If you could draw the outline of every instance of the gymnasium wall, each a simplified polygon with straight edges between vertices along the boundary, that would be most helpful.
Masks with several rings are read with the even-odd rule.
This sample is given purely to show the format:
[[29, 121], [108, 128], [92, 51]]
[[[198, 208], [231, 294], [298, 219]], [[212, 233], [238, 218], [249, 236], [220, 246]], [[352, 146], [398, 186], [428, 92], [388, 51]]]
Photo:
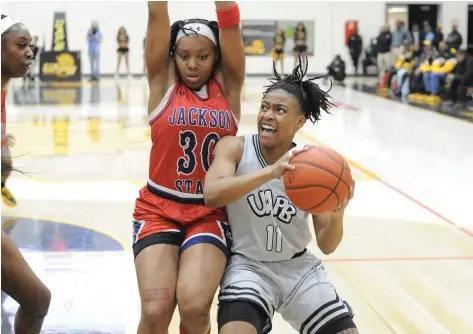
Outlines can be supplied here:
[[[132, 73], [141, 73], [143, 66], [143, 39], [146, 31], [147, 13], [147, 2], [28, 2], [16, 1], [2, 3], [2, 13], [14, 16], [24, 22], [33, 34], [45, 39], [47, 51], [51, 46], [53, 15], [54, 11], [66, 11], [69, 49], [82, 51], [82, 68], [84, 74], [89, 74], [90, 70], [87, 50], [86, 33], [92, 20], [98, 20], [104, 37], [101, 53], [101, 74], [111, 74], [115, 72], [116, 62], [116, 36], [119, 26], [125, 26], [130, 36], [130, 65]], [[349, 64], [349, 57], [344, 42], [345, 21], [351, 19], [359, 20], [359, 30], [366, 43], [378, 33], [380, 25], [386, 21], [386, 2], [382, 1], [307, 2], [299, 1], [276, 1], [266, 2], [240, 2], [242, 19], [315, 20], [315, 55], [309, 59], [309, 73], [325, 73], [325, 68], [335, 54], [341, 54]], [[446, 1], [442, 2], [432, 2], [441, 4], [439, 19], [444, 28], [444, 33], [449, 33], [452, 22], [457, 22], [465, 44], [467, 37], [467, 22], [468, 6], [467, 2]], [[216, 19], [213, 2], [170, 2], [171, 22], [178, 19], [197, 17]], [[261, 56], [248, 56], [246, 67], [248, 74], [269, 73], [272, 65], [269, 57]], [[287, 59], [286, 69], [292, 68], [293, 60]], [[352, 65], [347, 65], [350, 73]]]

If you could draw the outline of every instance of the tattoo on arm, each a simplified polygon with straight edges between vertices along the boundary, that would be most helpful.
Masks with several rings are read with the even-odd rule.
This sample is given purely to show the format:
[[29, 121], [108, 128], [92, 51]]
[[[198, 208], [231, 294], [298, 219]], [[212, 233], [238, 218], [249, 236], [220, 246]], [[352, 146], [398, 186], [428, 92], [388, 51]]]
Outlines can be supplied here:
[[151, 302], [161, 300], [167, 300], [171, 298], [171, 296], [170, 292], [168, 288], [161, 288], [157, 289], [144, 289], [142, 292], [142, 298], [143, 302]]
[[337, 333], [338, 334], [359, 334], [359, 332], [357, 328], [349, 328], [351, 329], [346, 329], [342, 331]]

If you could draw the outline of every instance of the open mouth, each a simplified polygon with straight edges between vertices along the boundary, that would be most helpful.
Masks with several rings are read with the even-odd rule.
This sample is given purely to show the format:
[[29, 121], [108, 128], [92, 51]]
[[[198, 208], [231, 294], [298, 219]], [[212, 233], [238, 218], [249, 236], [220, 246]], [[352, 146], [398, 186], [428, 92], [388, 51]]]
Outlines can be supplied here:
[[276, 133], [276, 129], [272, 125], [266, 124], [261, 124], [260, 129], [262, 134], [271, 135], [275, 134]]

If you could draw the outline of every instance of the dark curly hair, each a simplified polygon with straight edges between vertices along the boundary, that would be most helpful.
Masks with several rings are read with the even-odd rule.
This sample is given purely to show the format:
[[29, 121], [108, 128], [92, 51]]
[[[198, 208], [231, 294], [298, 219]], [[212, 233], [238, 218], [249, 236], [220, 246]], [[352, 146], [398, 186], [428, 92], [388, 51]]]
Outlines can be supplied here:
[[307, 72], [308, 64], [307, 56], [305, 62], [305, 69], [303, 69], [303, 63], [301, 57], [299, 57], [299, 63], [293, 71], [291, 75], [287, 75], [282, 78], [277, 71], [276, 68], [275, 62], [273, 62], [273, 69], [275, 77], [270, 79], [271, 85], [265, 86], [266, 89], [263, 93], [263, 97], [273, 90], [280, 89], [285, 90], [296, 98], [299, 103], [301, 111], [306, 119], [314, 123], [320, 120], [321, 112], [324, 111], [330, 115], [329, 109], [335, 105], [330, 100], [333, 98], [327, 93], [332, 89], [332, 84], [327, 91], [323, 91], [317, 84], [312, 81], [323, 78], [323, 76], [311, 78], [303, 80]]
[[[215, 21], [211, 21], [203, 19], [194, 18], [194, 19], [181, 20], [174, 22], [171, 26], [170, 54], [174, 56], [174, 52], [176, 47], [176, 39], [179, 32], [184, 26], [190, 23], [199, 23], [207, 25], [211, 29], [215, 36], [216, 40], [215, 53], [216, 51], [216, 61], [214, 65], [214, 73], [220, 66], [221, 61], [220, 55], [220, 51], [219, 32], [218, 23]], [[191, 29], [184, 29], [184, 33], [187, 35], [193, 34], [191, 33], [197, 34], [197, 32]]]

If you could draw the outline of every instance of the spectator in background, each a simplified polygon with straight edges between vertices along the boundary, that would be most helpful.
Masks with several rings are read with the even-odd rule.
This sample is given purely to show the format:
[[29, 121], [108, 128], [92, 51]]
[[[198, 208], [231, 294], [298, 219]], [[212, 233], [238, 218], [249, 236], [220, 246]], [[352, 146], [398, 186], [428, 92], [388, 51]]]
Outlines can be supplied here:
[[358, 69], [359, 59], [362, 52], [363, 46], [363, 41], [361, 37], [358, 33], [358, 29], [355, 29], [354, 33], [349, 37], [348, 42], [348, 47], [353, 64], [354, 68], [354, 71], [355, 75], [358, 75]]
[[89, 56], [91, 69], [91, 81], [99, 81], [100, 77], [100, 45], [102, 42], [102, 34], [100, 30], [99, 31], [99, 26], [97, 21], [93, 21], [91, 27], [87, 33], [88, 49]]
[[441, 25], [437, 25], [436, 30], [434, 34], [433, 46], [438, 50], [439, 50], [439, 43], [444, 41], [444, 35], [442, 31], [442, 27]]
[[118, 78], [119, 74], [120, 65], [123, 58], [125, 59], [126, 70], [127, 72], [127, 76], [130, 77], [129, 64], [129, 37], [124, 27], [120, 27], [117, 37], [118, 48], [117, 51], [117, 64], [116, 73], [115, 77]]
[[389, 26], [386, 24], [381, 27], [380, 33], [376, 40], [377, 63], [378, 71], [379, 83], [381, 83], [385, 72], [393, 63], [392, 58], [391, 48], [392, 36], [389, 30]]
[[410, 91], [410, 77], [417, 59], [416, 60], [415, 45], [413, 44], [407, 44], [402, 55], [398, 58], [394, 66], [395, 70], [395, 80], [396, 84], [394, 88], [395, 88], [395, 96], [401, 96], [402, 102], [407, 102], [407, 97]]
[[424, 74], [424, 85], [426, 93], [431, 95], [424, 100], [429, 104], [433, 105], [437, 105], [441, 103], [440, 94], [443, 90], [446, 76], [447, 75], [452, 72], [456, 65], [456, 59], [454, 49], [448, 50], [444, 42], [440, 42], [438, 52], [435, 56], [430, 67], [430, 71]]
[[432, 31], [432, 29], [429, 22], [428, 21], [424, 21], [423, 24], [423, 30], [421, 31], [420, 38], [422, 45], [426, 39], [427, 40], [430, 42], [434, 41], [435, 35]]
[[340, 55], [336, 55], [332, 61], [327, 68], [328, 72], [327, 76], [331, 76], [334, 80], [339, 82], [343, 82], [346, 77], [346, 66], [345, 62], [341, 59]]
[[307, 48], [307, 33], [306, 28], [302, 22], [299, 22], [296, 27], [294, 33], [294, 45], [293, 52], [295, 59], [294, 67], [296, 67], [299, 62], [299, 56], [301, 57], [302, 61], [303, 68], [305, 68], [306, 64]]
[[450, 106], [460, 109], [465, 109], [467, 106], [467, 90], [469, 86], [473, 85], [473, 57], [467, 54], [466, 50], [461, 49], [456, 52], [456, 56], [457, 62], [455, 69], [452, 73], [448, 74], [446, 80], [450, 87], [447, 91], [447, 98], [450, 102]]
[[411, 37], [412, 43], [414, 46], [415, 51], [418, 51], [422, 49], [422, 45], [421, 34], [418, 24], [413, 24], [412, 28], [412, 32], [410, 33]]
[[452, 32], [448, 35], [446, 40], [447, 48], [451, 49], [452, 48], [459, 50], [462, 44], [462, 37], [460, 33], [458, 32], [457, 28], [458, 28], [456, 24], [455, 23], [452, 27]]
[[401, 55], [403, 52], [403, 46], [406, 39], [406, 31], [404, 27], [404, 23], [401, 21], [399, 19], [396, 23], [396, 29], [392, 32], [391, 49], [394, 59], [398, 59]]
[[274, 37], [273, 40], [272, 56], [275, 63], [280, 63], [280, 74], [284, 75], [284, 52], [285, 42], [286, 42], [284, 30], [282, 28], [278, 28]]
[[365, 50], [365, 57], [362, 62], [363, 71], [363, 75], [365, 76], [369, 73], [367, 71], [369, 66], [377, 66], [377, 60], [376, 62], [377, 56], [377, 38], [373, 38], [370, 40], [370, 44]]

